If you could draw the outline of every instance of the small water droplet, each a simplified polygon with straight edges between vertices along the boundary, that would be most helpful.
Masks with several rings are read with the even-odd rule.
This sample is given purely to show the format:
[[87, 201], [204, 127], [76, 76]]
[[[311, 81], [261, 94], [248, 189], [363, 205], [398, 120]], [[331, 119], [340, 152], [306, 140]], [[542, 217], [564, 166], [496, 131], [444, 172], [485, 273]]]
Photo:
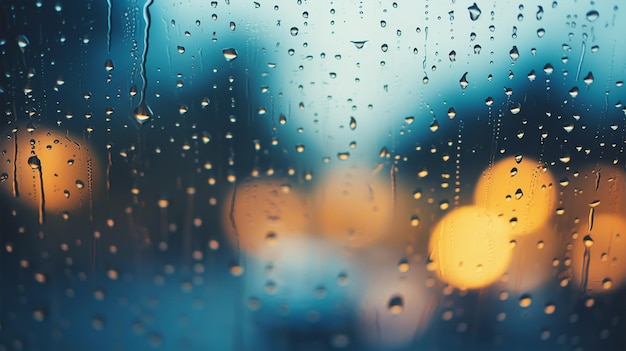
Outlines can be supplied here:
[[594, 79], [594, 77], [591, 71], [589, 71], [587, 75], [583, 78], [583, 81], [586, 85], [588, 87], [593, 83]]
[[525, 308], [529, 307], [532, 303], [532, 299], [530, 295], [526, 294], [525, 294], [520, 297], [519, 304], [520, 307]]
[[77, 180], [76, 179], [75, 184], [78, 189], [83, 189], [85, 185], [83, 181], [81, 180]]
[[290, 32], [291, 35], [293, 36], [297, 36], [299, 31], [300, 30], [296, 27], [291, 27]]

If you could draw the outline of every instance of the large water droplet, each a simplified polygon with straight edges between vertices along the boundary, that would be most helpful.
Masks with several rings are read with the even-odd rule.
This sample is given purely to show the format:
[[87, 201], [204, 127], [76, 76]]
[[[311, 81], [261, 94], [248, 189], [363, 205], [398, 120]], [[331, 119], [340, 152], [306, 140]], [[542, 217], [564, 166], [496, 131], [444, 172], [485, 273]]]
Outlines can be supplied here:
[[229, 62], [234, 60], [238, 57], [238, 53], [236, 49], [232, 48], [226, 48], [222, 50], [223, 55], [226, 61], [230, 61]]
[[34, 170], [39, 169], [41, 166], [41, 162], [39, 158], [35, 155], [32, 156], [28, 158], [28, 165]]
[[106, 71], [112, 71], [114, 68], [114, 64], [112, 60], [110, 58], [105, 61], [105, 65], [104, 66]]
[[590, 10], [592, 11], [587, 12], [586, 16], [587, 20], [591, 22], [595, 21], [599, 18], [599, 14], [598, 11], [594, 10]]
[[24, 51], [26, 47], [30, 45], [30, 43], [27, 37], [23, 35], [18, 35], [16, 38], [17, 44], [19, 48], [23, 51]]
[[351, 41], [357, 49], [361, 49], [363, 48], [365, 44], [368, 40], [363, 40], [361, 41]]
[[151, 109], [145, 102], [146, 101], [141, 101], [139, 105], [134, 109], [134, 116], [136, 121], [140, 126], [148, 122], [152, 119], [153, 115], [153, 113]]
[[482, 12], [479, 8], [475, 2], [469, 7], [468, 8], [469, 13], [471, 21], [475, 21], [478, 19]]

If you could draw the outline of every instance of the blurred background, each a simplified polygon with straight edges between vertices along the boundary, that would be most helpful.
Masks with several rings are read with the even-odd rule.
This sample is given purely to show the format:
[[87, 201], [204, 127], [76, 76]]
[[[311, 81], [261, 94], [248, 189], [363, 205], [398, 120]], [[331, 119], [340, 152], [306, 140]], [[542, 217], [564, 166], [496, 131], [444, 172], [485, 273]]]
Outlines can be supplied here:
[[0, 4], [0, 133], [0, 350], [626, 350], [626, 203], [624, 146], [626, 142], [626, 50], [620, 37], [626, 30], [626, 15], [622, 1], [320, 1], [6, 0]]

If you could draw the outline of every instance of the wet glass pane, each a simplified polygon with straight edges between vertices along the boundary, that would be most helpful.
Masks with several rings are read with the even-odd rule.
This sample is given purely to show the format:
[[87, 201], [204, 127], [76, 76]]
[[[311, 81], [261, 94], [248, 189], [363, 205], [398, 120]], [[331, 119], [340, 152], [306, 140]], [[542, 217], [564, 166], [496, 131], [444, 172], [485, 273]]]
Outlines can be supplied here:
[[618, 0], [596, 1], [391, 1], [87, 0], [4, 0], [0, 5], [0, 277], [0, 350], [626, 350], [626, 106], [625, 4]]

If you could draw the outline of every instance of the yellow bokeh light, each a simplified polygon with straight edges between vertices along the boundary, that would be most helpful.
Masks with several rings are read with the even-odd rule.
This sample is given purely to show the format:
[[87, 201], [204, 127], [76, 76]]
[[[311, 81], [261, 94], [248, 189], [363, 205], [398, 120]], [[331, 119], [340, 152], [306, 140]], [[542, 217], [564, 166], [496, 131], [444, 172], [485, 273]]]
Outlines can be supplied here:
[[[578, 232], [573, 239], [573, 247], [571, 252], [573, 281], [575, 286], [592, 293], [601, 293], [613, 291], [621, 286], [626, 280], [626, 219], [623, 215], [611, 214], [595, 214], [593, 229], [589, 232], [587, 222], [582, 220], [578, 227]], [[588, 257], [584, 254], [588, 248]]]
[[332, 170], [322, 178], [314, 191], [314, 206], [317, 229], [324, 236], [345, 244], [351, 247], [363, 247], [386, 235], [390, 230], [392, 215], [392, 188], [389, 181], [379, 174], [374, 174], [369, 170], [362, 168], [343, 167]]
[[231, 191], [227, 196], [222, 208], [222, 223], [230, 241], [234, 246], [248, 253], [257, 253], [264, 247], [275, 245], [284, 238], [305, 235], [309, 232], [310, 221], [308, 217], [306, 202], [298, 189], [294, 188], [288, 180], [279, 178], [249, 178], [237, 183], [236, 191]]
[[455, 287], [463, 289], [472, 289], [484, 287], [496, 281], [505, 273], [511, 259], [511, 250], [509, 242], [510, 227], [506, 220], [494, 213], [475, 206], [468, 206], [455, 209], [440, 220], [433, 229], [429, 244], [430, 259], [432, 260], [432, 265], [440, 279]]
[[555, 270], [559, 263], [558, 257], [562, 249], [559, 243], [558, 237], [552, 226], [546, 225], [535, 231], [523, 236], [511, 238], [509, 245], [512, 253], [511, 262], [505, 274], [495, 285], [501, 290], [505, 290], [511, 292], [522, 293], [534, 290], [544, 284], [556, 275]]
[[[37, 128], [18, 128], [17, 133], [10, 132], [11, 138], [2, 140], [0, 147], [4, 153], [3, 157], [9, 162], [2, 162], [0, 169], [3, 180], [0, 184], [0, 192], [6, 197], [15, 197], [18, 202], [31, 208], [40, 208], [42, 204], [42, 184], [44, 199], [44, 215], [56, 214], [81, 208], [89, 208], [90, 199], [99, 189], [98, 184], [103, 183], [97, 158], [92, 154], [86, 141], [63, 131], [59, 131], [41, 126]], [[28, 161], [37, 159], [38, 165]], [[40, 170], [43, 180], [40, 180]]]
[[557, 197], [555, 180], [549, 171], [536, 160], [528, 157], [518, 158], [510, 157], [501, 160], [486, 169], [477, 183], [474, 194], [475, 205], [494, 212], [507, 220], [512, 230], [511, 235], [523, 235], [533, 232], [545, 224], [555, 212]]

